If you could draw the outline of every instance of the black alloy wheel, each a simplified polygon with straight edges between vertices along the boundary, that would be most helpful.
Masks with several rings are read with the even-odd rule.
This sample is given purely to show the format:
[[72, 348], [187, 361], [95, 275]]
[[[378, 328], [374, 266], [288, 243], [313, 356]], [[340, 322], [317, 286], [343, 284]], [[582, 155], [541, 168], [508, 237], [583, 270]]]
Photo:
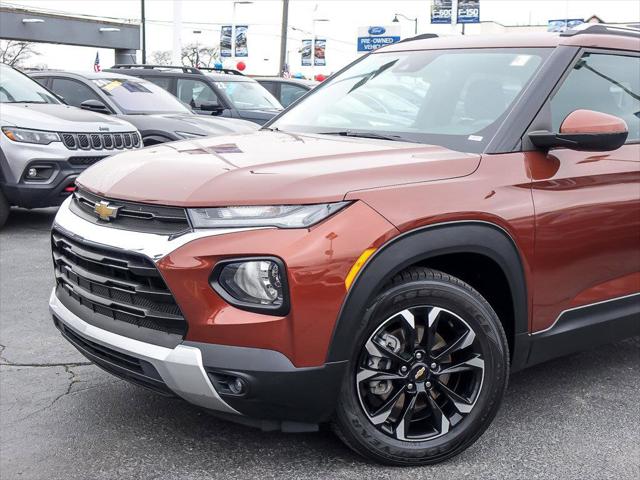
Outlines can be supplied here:
[[371, 304], [364, 314], [365, 326], [359, 337], [352, 361], [350, 374], [345, 377], [334, 424], [337, 434], [355, 451], [379, 462], [392, 465], [420, 465], [440, 462], [465, 450], [484, 432], [496, 414], [507, 384], [509, 359], [506, 337], [500, 321], [489, 303], [473, 288], [459, 279], [441, 272], [424, 268], [413, 268], [397, 275]]

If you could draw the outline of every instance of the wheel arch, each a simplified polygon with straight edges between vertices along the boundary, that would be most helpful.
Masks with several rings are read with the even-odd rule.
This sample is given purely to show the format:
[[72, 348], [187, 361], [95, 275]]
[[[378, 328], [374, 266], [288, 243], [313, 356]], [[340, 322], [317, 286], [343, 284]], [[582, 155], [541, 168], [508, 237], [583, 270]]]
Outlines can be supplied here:
[[[335, 325], [327, 357], [328, 362], [350, 359], [354, 348], [353, 339], [358, 337], [365, 325], [358, 320], [370, 302], [392, 276], [412, 266], [423, 266], [443, 270], [455, 276], [457, 272], [448, 271], [443, 260], [464, 256], [484, 259], [494, 265], [503, 274], [509, 289], [513, 319], [500, 318], [503, 325], [508, 322], [509, 343], [512, 350], [512, 370], [520, 369], [528, 352], [528, 298], [524, 266], [515, 241], [502, 227], [492, 223], [481, 221], [460, 221], [426, 226], [403, 234], [391, 240], [376, 251], [357, 275], [343, 303]], [[462, 278], [473, 286], [472, 282]]]

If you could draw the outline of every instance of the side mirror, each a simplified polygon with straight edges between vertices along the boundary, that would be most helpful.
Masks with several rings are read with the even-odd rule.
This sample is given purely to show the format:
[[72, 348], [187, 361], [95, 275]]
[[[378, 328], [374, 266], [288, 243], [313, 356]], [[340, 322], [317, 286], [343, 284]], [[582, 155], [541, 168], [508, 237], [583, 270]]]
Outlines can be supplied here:
[[546, 131], [536, 131], [528, 133], [529, 138], [536, 147], [547, 150], [553, 148], [563, 147], [575, 150], [596, 151], [611, 151], [620, 148], [626, 141], [628, 134], [628, 127], [623, 119], [612, 115], [590, 110], [575, 110], [567, 116], [561, 124], [559, 134]]
[[215, 102], [210, 102], [206, 101], [201, 103], [199, 109], [203, 111], [210, 112], [215, 115], [219, 115], [223, 112], [224, 108], [217, 103]]
[[98, 113], [111, 114], [111, 112], [107, 106], [102, 102], [98, 100], [91, 99], [84, 101], [80, 104], [80, 108]]

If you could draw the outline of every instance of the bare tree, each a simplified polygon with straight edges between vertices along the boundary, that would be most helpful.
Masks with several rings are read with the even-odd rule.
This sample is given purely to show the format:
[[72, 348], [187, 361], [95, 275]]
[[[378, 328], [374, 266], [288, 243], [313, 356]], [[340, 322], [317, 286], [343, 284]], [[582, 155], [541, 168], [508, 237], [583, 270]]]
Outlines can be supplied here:
[[172, 61], [172, 51], [154, 51], [151, 56], [152, 63], [158, 65], [171, 65]]
[[18, 67], [22, 65], [26, 60], [35, 55], [39, 55], [35, 48], [35, 44], [31, 42], [8, 40], [6, 41], [0, 41], [0, 62], [4, 63], [8, 65]]
[[182, 65], [195, 67], [199, 66], [204, 67], [212, 67], [219, 59], [219, 49], [216, 47], [205, 47], [194, 43], [183, 46], [181, 53], [182, 61]]

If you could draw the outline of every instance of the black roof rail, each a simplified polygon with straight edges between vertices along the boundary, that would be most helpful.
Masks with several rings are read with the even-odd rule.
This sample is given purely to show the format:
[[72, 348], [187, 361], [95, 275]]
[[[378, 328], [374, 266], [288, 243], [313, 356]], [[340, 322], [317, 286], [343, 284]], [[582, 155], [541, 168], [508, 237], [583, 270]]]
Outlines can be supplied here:
[[402, 43], [412, 41], [428, 39], [436, 38], [440, 37], [436, 34], [432, 33], [423, 33], [425, 34], [420, 34], [415, 36], [404, 39], [396, 43]]
[[634, 26], [628, 25], [593, 24], [581, 24], [580, 26], [565, 31], [559, 34], [563, 37], [569, 37], [582, 34], [602, 34], [624, 36], [640, 38], [640, 30]]
[[233, 69], [226, 68], [204, 67], [198, 67], [198, 69], [202, 71], [213, 72], [218, 72], [226, 74], [234, 75], [245, 76], [243, 73], [237, 70]]
[[169, 70], [171, 69], [176, 70], [180, 70], [184, 73], [197, 74], [202, 74], [201, 70], [195, 67], [181, 66], [160, 65], [146, 64], [116, 64], [109, 68], [114, 69], [146, 69]]

